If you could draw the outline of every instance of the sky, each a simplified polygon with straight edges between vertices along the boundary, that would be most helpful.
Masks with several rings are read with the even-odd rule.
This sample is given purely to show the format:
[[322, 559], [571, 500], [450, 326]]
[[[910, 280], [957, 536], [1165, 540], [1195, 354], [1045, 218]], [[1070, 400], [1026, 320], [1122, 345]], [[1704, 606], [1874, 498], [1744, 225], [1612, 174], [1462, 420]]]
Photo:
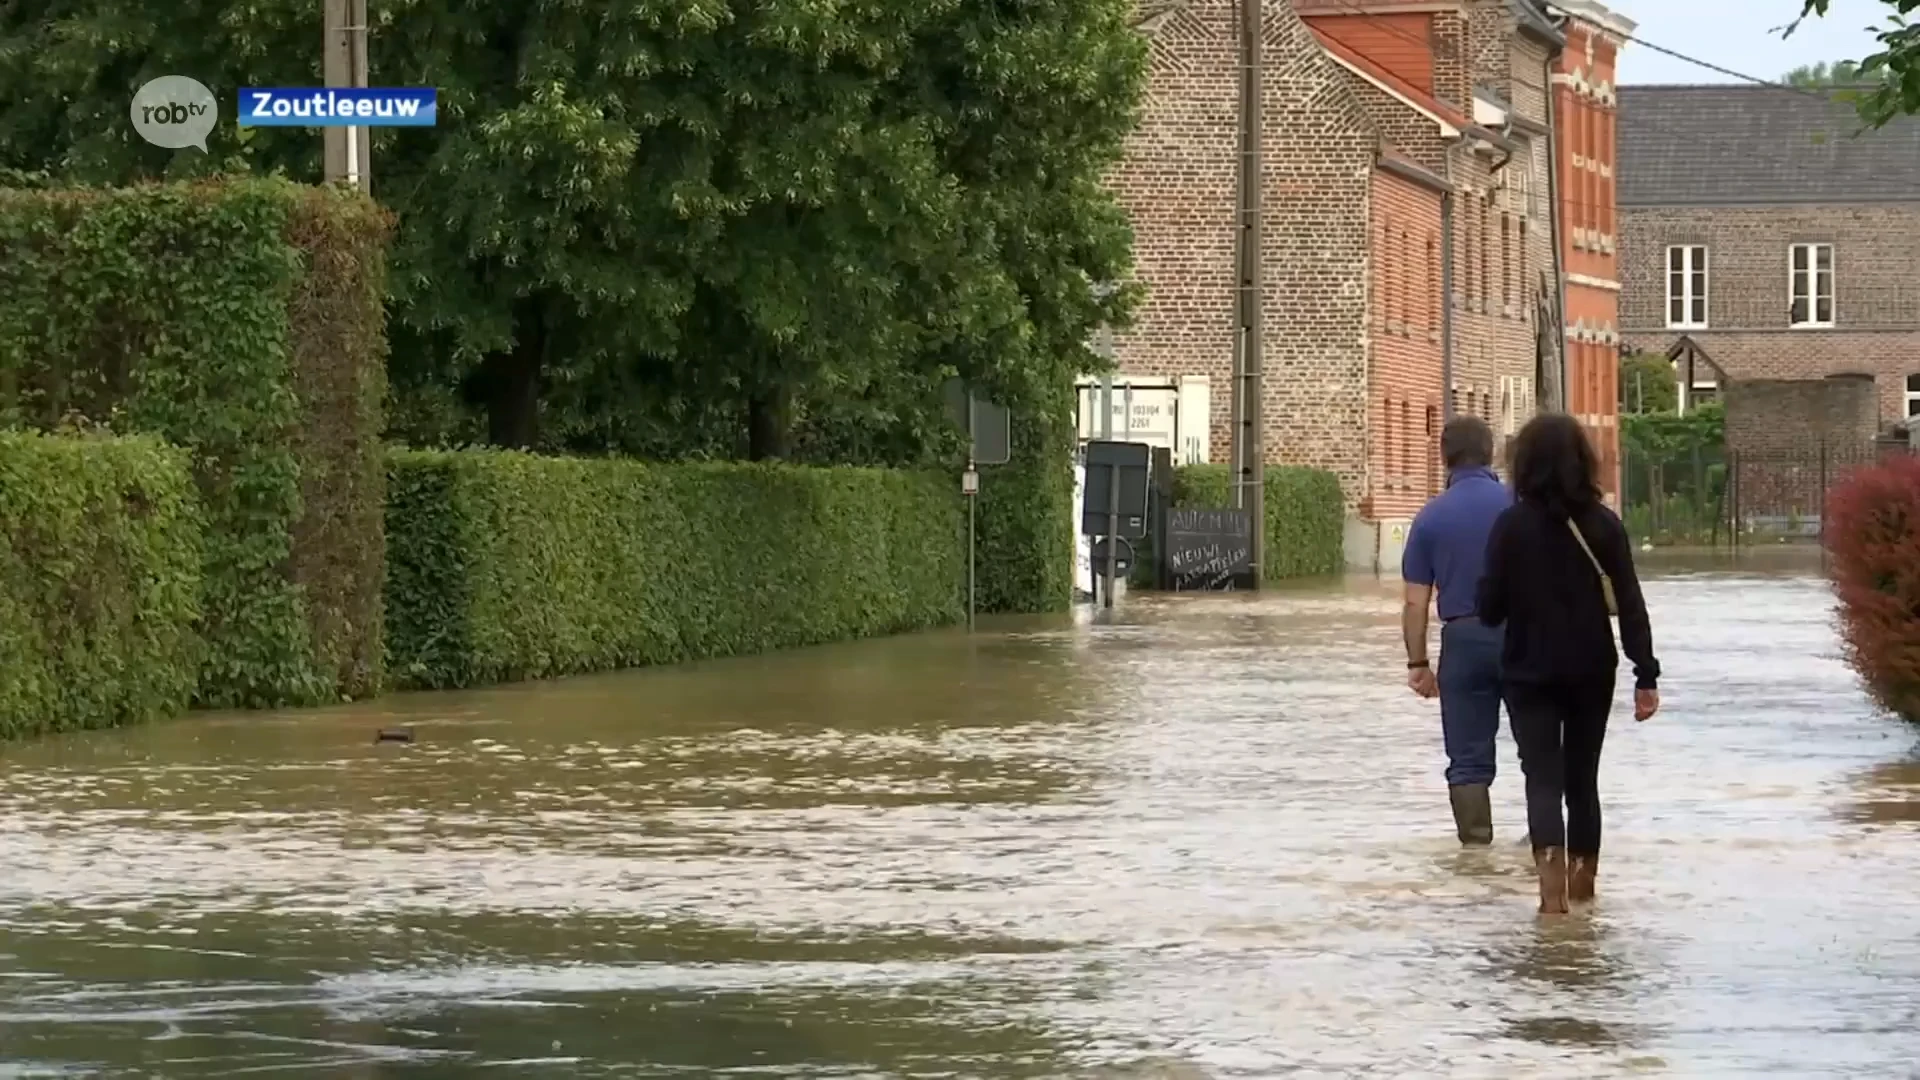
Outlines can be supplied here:
[[[1810, 19], [1784, 42], [1775, 28], [1789, 23], [1802, 7], [1800, 0], [1603, 0], [1610, 9], [1639, 23], [1636, 38], [1758, 78], [1774, 80], [1795, 67], [1816, 63], [1858, 59], [1877, 50], [1871, 26], [1884, 25], [1893, 6], [1880, 0], [1832, 0], [1827, 17]], [[1617, 80], [1622, 84], [1723, 83], [1741, 80], [1630, 43], [1622, 54]]]

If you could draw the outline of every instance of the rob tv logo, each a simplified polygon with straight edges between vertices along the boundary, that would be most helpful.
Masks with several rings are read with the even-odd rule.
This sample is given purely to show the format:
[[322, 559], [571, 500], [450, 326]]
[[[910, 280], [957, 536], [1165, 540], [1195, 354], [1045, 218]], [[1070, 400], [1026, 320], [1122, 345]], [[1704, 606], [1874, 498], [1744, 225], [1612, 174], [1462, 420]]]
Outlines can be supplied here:
[[170, 75], [151, 80], [137, 90], [130, 106], [130, 118], [136, 133], [147, 142], [169, 149], [192, 147], [207, 152], [206, 140], [217, 124], [219, 115], [218, 101], [210, 89], [190, 77]]
[[184, 125], [190, 119], [209, 114], [210, 106], [195, 102], [188, 103], [173, 102], [161, 104], [149, 104], [140, 106], [141, 119], [144, 124], [160, 124]]

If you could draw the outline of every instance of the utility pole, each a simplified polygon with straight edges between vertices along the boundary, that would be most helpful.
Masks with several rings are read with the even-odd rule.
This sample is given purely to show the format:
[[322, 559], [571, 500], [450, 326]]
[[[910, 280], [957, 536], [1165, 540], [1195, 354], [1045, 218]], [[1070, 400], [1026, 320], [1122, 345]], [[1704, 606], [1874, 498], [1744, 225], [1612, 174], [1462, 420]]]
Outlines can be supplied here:
[[[323, 74], [327, 87], [367, 88], [369, 75], [367, 52], [367, 0], [324, 0]], [[369, 190], [371, 137], [367, 126], [323, 127], [323, 155], [324, 177], [328, 182], [345, 181], [364, 191]]]
[[1234, 422], [1233, 457], [1236, 508], [1247, 510], [1251, 523], [1250, 551], [1255, 589], [1262, 586], [1266, 556], [1262, 339], [1263, 335], [1262, 146], [1264, 127], [1263, 61], [1263, 0], [1239, 0], [1240, 76], [1241, 80], [1238, 259], [1240, 279], [1236, 305], [1238, 328], [1235, 344], [1235, 370], [1232, 391]]

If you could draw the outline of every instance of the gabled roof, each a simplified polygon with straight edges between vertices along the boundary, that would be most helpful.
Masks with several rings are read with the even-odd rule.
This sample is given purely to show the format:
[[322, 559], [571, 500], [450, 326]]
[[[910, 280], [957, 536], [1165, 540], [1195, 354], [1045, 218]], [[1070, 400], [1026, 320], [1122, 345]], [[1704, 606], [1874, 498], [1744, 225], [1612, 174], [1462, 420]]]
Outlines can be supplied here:
[[1458, 109], [1411, 84], [1380, 65], [1309, 24], [1309, 28], [1326, 53], [1335, 61], [1441, 125], [1450, 136], [1473, 126], [1473, 121]]
[[1866, 131], [1851, 104], [1827, 94], [1764, 86], [1709, 85], [1705, 86], [1623, 86], [1619, 88], [1618, 203], [1623, 206], [1661, 206], [1894, 201], [1920, 201], [1920, 119], [1901, 116], [1880, 130]]

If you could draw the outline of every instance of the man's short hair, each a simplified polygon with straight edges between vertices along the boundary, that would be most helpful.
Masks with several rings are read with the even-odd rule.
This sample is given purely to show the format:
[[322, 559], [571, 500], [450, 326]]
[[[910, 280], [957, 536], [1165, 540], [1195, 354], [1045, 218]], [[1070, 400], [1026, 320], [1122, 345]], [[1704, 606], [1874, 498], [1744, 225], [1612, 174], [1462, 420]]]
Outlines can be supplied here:
[[1444, 426], [1441, 435], [1441, 453], [1445, 466], [1448, 470], [1476, 467], [1490, 467], [1493, 461], [1494, 441], [1492, 430], [1484, 420], [1476, 416], [1462, 415], [1449, 420]]

